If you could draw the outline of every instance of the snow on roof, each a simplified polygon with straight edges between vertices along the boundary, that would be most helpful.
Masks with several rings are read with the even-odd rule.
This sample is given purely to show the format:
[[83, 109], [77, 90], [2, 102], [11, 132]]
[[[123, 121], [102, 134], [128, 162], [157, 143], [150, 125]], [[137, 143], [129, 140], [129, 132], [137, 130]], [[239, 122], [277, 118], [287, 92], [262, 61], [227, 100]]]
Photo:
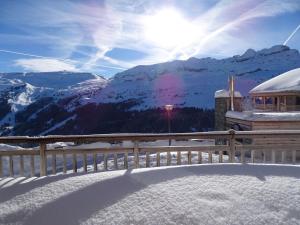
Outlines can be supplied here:
[[109, 225], [118, 224], [147, 225], [180, 224], [184, 225], [197, 224], [281, 224], [291, 225], [299, 224], [299, 204], [300, 167], [296, 165], [274, 165], [206, 164], [175, 167], [145, 168], [130, 170], [122, 170], [75, 175], [55, 176], [31, 180], [23, 177], [15, 178], [6, 178], [1, 181], [0, 185], [11, 183], [9, 187], [0, 187], [0, 209], [1, 215], [0, 224], [104, 224]]
[[247, 111], [241, 112], [233, 111], [229, 111], [226, 113], [226, 117], [238, 119], [242, 120], [253, 121], [300, 121], [300, 112], [261, 112]]
[[275, 77], [257, 86], [250, 91], [250, 93], [260, 93], [277, 92], [296, 91], [300, 91], [300, 68], [296, 68], [298, 69], [291, 70]]
[[[225, 98], [230, 97], [229, 91], [228, 90], [222, 89], [223, 90], [219, 90], [215, 92], [215, 98]], [[242, 97], [241, 93], [237, 91], [235, 91], [235, 97]]]

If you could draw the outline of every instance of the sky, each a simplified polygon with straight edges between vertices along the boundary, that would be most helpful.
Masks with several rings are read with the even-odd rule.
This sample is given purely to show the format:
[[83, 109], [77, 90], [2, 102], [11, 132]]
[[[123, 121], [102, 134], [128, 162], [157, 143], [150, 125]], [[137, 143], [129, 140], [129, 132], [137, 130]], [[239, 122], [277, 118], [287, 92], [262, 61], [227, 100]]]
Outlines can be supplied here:
[[285, 44], [292, 48], [300, 50], [300, 0], [164, 0], [75, 0], [54, 1], [49, 0], [0, 0], [0, 72], [27, 72], [60, 71], [65, 70], [83, 72], [91, 72], [108, 78], [119, 72], [138, 65], [145, 65], [175, 60], [185, 60], [191, 57], [207, 57], [224, 58], [243, 54], [247, 49], [252, 48], [258, 50], [280, 44]]

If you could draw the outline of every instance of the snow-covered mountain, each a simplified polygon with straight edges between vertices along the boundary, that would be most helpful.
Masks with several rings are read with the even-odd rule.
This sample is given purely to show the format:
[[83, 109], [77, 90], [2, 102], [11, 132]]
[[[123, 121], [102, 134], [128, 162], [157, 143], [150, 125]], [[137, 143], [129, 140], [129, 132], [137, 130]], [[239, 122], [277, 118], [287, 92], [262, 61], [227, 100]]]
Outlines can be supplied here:
[[178, 60], [164, 63], [146, 66], [138, 66], [117, 74], [99, 94], [100, 95], [94, 97], [93, 101], [98, 102], [120, 102], [129, 99], [138, 99], [140, 103], [137, 107], [143, 109], [162, 106], [166, 104], [174, 104], [180, 107], [190, 106], [204, 108], [214, 108], [214, 92], [220, 89], [227, 88], [228, 78], [231, 74], [236, 76], [236, 89], [242, 92], [243, 95], [248, 95], [249, 90], [258, 84], [270, 78], [292, 69], [300, 67], [300, 55], [298, 51], [285, 46], [280, 45], [258, 51], [250, 49], [243, 54], [220, 60], [212, 58], [205, 58], [199, 59], [195, 58], [191, 58], [185, 61]]
[[[67, 130], [76, 133], [95, 133], [101, 131], [105, 132], [108, 126], [121, 126], [119, 122], [123, 119], [129, 118], [135, 118], [137, 111], [149, 110], [173, 103], [178, 108], [194, 107], [212, 109], [214, 105], [214, 94], [216, 90], [227, 88], [229, 75], [236, 75], [236, 89], [247, 95], [249, 90], [260, 83], [284, 72], [300, 67], [300, 55], [298, 51], [281, 45], [258, 51], [250, 49], [243, 54], [224, 59], [204, 58], [200, 59], [192, 58], [185, 60], [180, 60], [145, 66], [138, 66], [117, 74], [109, 80], [89, 73], [56, 72], [42, 73], [6, 73], [0, 74], [0, 128], [2, 135], [13, 134], [24, 135], [58, 133], [63, 133]], [[114, 124], [103, 126], [104, 122]]]
[[[102, 77], [88, 73], [77, 73], [62, 71], [63, 72], [23, 73], [0, 73], [0, 126], [2, 131], [12, 129], [16, 123], [16, 114], [18, 113], [21, 115], [23, 111], [31, 108], [35, 103], [42, 102], [55, 103], [63, 99], [72, 98], [68, 105], [70, 108], [74, 104], [76, 99], [88, 97], [94, 92], [99, 90], [106, 85], [107, 80]], [[36, 109], [29, 118], [33, 119], [36, 117], [37, 113], [43, 110], [43, 108]]]

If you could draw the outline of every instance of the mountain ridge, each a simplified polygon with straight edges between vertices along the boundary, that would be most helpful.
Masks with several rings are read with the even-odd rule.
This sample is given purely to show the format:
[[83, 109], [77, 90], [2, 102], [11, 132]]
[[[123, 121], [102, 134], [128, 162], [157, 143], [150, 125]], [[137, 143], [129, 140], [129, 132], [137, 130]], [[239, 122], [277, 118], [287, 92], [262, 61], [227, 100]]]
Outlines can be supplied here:
[[[142, 114], [150, 116], [149, 112], [162, 112], [156, 108], [161, 108], [166, 104], [173, 104], [176, 108], [207, 109], [211, 110], [214, 106], [214, 92], [220, 89], [227, 89], [228, 75], [236, 75], [236, 89], [246, 95], [250, 89], [262, 82], [289, 70], [300, 67], [300, 55], [298, 51], [282, 45], [278, 45], [257, 51], [249, 49], [242, 54], [223, 59], [207, 58], [200, 59], [193, 57], [186, 60], [177, 60], [150, 65], [140, 65], [116, 74], [112, 78], [108, 79], [89, 73], [75, 73], [66, 71], [43, 73], [18, 73], [12, 74], [4, 73], [0, 74], [0, 92], [1, 96], [0, 119], [0, 132], [4, 135], [38, 135], [51, 133], [64, 132], [86, 133], [93, 132], [118, 131], [118, 127], [114, 129], [108, 129], [109, 125], [104, 126], [99, 123], [112, 123], [118, 126], [124, 126], [109, 120], [113, 117], [113, 121], [118, 121], [118, 115], [123, 113], [129, 118], [136, 118], [133, 116], [146, 111]], [[86, 118], [88, 122], [84, 124], [85, 113], [94, 115], [92, 117], [103, 116], [106, 121], [93, 119], [98, 122], [92, 125], [93, 118]], [[194, 110], [192, 115], [196, 115], [198, 110]], [[207, 117], [206, 112], [198, 112]], [[127, 123], [125, 130], [131, 129]], [[197, 129], [201, 129], [199, 124]]]

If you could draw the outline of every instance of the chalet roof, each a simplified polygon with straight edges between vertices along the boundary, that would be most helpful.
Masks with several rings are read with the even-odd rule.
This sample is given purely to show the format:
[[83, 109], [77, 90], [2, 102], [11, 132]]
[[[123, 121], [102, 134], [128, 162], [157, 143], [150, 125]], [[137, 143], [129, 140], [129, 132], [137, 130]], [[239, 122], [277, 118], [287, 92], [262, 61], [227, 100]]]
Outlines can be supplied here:
[[254, 94], [261, 93], [290, 92], [300, 92], [300, 68], [297, 68], [284, 73], [273, 78], [257, 86], [250, 91], [250, 93]]
[[227, 111], [226, 116], [228, 118], [232, 118], [241, 120], [252, 121], [300, 121], [300, 112], [263, 112], [245, 111], [241, 112], [233, 111]]

